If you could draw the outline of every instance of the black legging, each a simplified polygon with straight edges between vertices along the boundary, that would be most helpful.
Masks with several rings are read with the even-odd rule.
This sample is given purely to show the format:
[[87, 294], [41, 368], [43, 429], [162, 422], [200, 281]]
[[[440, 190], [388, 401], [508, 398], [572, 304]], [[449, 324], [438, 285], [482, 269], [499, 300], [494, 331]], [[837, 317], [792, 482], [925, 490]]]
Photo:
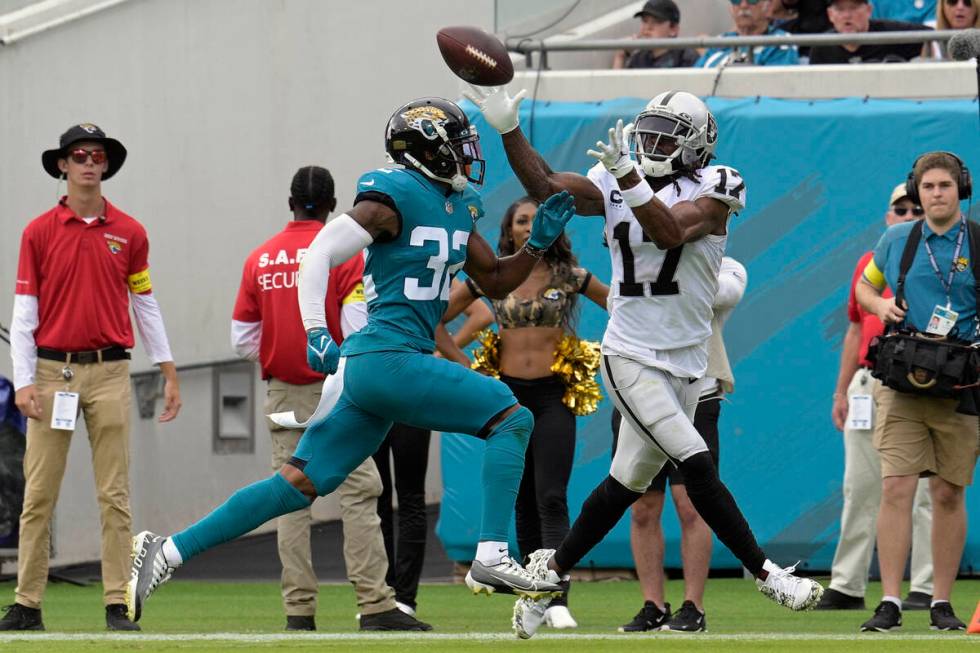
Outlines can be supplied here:
[[501, 376], [501, 380], [511, 388], [519, 402], [533, 413], [535, 423], [526, 454], [524, 472], [515, 507], [517, 538], [521, 555], [526, 556], [539, 548], [557, 548], [569, 530], [569, 521], [567, 503], [567, 488], [572, 468], [575, 448], [576, 430], [575, 417], [561, 400], [565, 390], [564, 384], [555, 376], [529, 380]]
[[[395, 590], [395, 600], [415, 608], [418, 586], [424, 561], [427, 531], [427, 520], [425, 500], [425, 486], [430, 438], [431, 433], [427, 430], [395, 423], [373, 457], [380, 473], [383, 489], [378, 501], [378, 509], [386, 552], [389, 562], [386, 582]], [[397, 547], [394, 535], [391, 457], [394, 461], [394, 489], [398, 497], [398, 530]]]

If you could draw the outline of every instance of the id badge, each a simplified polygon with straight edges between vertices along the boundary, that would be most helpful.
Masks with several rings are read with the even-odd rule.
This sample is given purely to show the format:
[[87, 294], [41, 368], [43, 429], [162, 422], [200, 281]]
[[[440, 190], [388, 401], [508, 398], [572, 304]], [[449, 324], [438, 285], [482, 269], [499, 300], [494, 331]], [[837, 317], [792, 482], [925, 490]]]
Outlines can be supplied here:
[[872, 396], [865, 394], [857, 394], [849, 397], [849, 404], [846, 428], [853, 430], [871, 430], [873, 427]]
[[949, 308], [937, 305], [934, 310], [927, 327], [926, 332], [930, 334], [941, 336], [946, 336], [952, 329], [955, 325], [958, 318], [958, 312], [954, 311]]
[[52, 413], [51, 428], [55, 429], [72, 431], [75, 429], [79, 400], [79, 393], [59, 391], [55, 393]]

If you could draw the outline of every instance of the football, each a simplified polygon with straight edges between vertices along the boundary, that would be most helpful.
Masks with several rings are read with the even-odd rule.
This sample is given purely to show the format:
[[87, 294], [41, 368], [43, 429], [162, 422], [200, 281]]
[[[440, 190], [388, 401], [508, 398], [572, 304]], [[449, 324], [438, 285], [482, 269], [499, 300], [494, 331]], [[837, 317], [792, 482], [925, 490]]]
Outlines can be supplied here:
[[437, 43], [443, 58], [450, 69], [463, 80], [479, 86], [497, 86], [506, 84], [513, 79], [514, 72], [513, 65], [505, 47], [495, 36], [475, 27], [463, 26], [454, 26], [441, 29], [437, 34]]

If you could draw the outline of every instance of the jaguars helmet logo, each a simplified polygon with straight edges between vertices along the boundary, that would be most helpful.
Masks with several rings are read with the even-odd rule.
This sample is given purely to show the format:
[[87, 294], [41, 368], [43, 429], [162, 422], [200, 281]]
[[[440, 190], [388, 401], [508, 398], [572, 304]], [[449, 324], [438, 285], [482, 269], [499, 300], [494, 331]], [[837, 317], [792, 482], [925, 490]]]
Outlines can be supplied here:
[[969, 261], [966, 257], [961, 256], [956, 260], [955, 264], [955, 268], [956, 272], [963, 272], [968, 269]]
[[449, 116], [440, 108], [435, 106], [422, 106], [412, 108], [401, 115], [407, 126], [420, 132], [429, 140], [434, 140], [440, 136], [436, 127], [444, 127], [449, 120]]

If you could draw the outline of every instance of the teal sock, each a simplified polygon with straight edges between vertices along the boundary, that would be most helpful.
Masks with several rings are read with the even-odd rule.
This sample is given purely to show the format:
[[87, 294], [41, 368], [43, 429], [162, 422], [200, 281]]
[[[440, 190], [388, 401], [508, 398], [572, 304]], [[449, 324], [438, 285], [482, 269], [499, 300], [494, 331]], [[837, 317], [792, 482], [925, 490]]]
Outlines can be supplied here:
[[172, 537], [173, 542], [177, 548], [184, 562], [204, 551], [217, 545], [231, 540], [253, 530], [271, 519], [310, 506], [310, 500], [279, 473], [275, 473], [270, 477], [239, 489], [228, 500], [205, 517]]
[[522, 407], [498, 423], [487, 437], [482, 475], [483, 487], [483, 511], [480, 541], [507, 541], [510, 522], [524, 470], [525, 454], [534, 423], [533, 416], [527, 408]]

